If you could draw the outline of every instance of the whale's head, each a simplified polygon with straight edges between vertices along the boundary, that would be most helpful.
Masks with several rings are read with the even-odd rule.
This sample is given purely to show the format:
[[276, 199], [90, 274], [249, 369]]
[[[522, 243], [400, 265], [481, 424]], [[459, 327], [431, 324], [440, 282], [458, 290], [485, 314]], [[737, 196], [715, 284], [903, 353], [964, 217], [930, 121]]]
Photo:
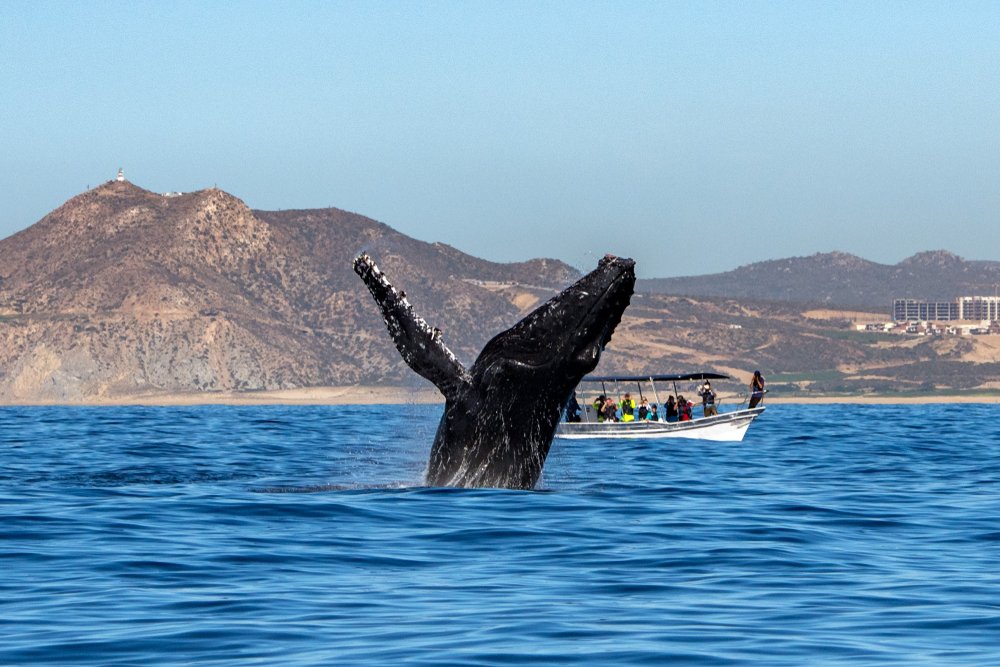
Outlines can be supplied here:
[[488, 343], [470, 370], [466, 389], [448, 399], [429, 462], [427, 482], [434, 485], [483, 486], [529, 489], [538, 481], [564, 406], [582, 377], [594, 369], [630, 301], [635, 281], [634, 260], [605, 256], [595, 269]]
[[487, 376], [498, 374], [521, 380], [518, 384], [523, 387], [525, 379], [543, 383], [553, 393], [560, 395], [560, 407], [583, 376], [594, 369], [629, 303], [635, 284], [634, 260], [609, 255], [601, 259], [595, 269], [532, 312], [511, 328], [497, 335], [484, 348], [471, 370], [473, 382], [489, 381]]

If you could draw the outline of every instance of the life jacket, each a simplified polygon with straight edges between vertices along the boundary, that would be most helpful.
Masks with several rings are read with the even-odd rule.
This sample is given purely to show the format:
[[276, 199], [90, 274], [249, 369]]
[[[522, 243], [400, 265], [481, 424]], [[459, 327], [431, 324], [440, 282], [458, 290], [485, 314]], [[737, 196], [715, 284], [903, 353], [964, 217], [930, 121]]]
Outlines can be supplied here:
[[691, 407], [692, 405], [690, 401], [685, 401], [684, 404], [679, 406], [679, 421], [686, 421], [692, 419], [692, 414]]
[[620, 404], [622, 413], [622, 421], [629, 422], [635, 420], [635, 402], [631, 399], [623, 399]]
[[640, 406], [638, 409], [638, 420], [646, 420], [649, 414], [649, 409], [645, 406]]

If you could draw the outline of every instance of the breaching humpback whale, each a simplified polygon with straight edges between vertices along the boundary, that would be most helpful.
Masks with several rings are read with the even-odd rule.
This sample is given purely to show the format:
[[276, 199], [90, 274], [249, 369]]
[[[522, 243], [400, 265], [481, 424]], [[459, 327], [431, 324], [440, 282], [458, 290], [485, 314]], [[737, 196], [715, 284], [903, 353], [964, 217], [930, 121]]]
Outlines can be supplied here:
[[487, 343], [470, 370], [464, 367], [442, 341], [441, 332], [418, 317], [402, 292], [397, 291], [366, 253], [354, 259], [354, 271], [362, 278], [378, 304], [394, 344], [410, 368], [437, 386], [447, 401], [433, 444], [425, 480], [431, 486], [486, 487], [532, 489], [538, 480], [563, 409], [580, 379], [593, 370], [630, 300], [635, 284], [634, 261], [609, 255], [599, 261], [597, 268]]

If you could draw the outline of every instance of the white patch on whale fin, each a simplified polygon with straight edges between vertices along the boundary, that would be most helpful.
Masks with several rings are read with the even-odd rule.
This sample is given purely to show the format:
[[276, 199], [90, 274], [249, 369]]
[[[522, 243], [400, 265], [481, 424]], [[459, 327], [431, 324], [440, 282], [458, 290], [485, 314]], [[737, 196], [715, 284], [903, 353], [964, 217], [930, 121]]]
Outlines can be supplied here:
[[405, 295], [397, 291], [367, 253], [363, 253], [356, 257], [353, 264], [354, 270], [363, 280], [380, 308], [388, 331], [400, 355], [411, 369], [434, 384], [446, 398], [456, 395], [459, 389], [470, 382], [470, 374], [443, 341], [441, 331], [428, 325], [424, 319], [415, 314]]

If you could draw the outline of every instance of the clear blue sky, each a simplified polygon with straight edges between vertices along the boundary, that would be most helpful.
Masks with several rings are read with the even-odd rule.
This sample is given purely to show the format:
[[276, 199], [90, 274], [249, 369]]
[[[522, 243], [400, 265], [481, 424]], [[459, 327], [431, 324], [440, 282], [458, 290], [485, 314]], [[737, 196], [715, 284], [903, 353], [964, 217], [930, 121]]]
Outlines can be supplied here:
[[636, 257], [641, 278], [719, 272], [755, 261], [839, 250], [890, 264], [920, 250], [945, 248], [970, 259], [1000, 260], [1000, 3], [950, 2], [236, 2], [3, 2], [0, 6], [0, 238], [25, 228], [75, 194], [112, 177], [121, 165], [132, 182], [154, 191], [193, 190], [215, 185], [262, 209], [338, 207], [370, 216], [421, 240], [442, 241], [478, 256], [505, 262], [549, 255], [586, 269], [605, 252]]

